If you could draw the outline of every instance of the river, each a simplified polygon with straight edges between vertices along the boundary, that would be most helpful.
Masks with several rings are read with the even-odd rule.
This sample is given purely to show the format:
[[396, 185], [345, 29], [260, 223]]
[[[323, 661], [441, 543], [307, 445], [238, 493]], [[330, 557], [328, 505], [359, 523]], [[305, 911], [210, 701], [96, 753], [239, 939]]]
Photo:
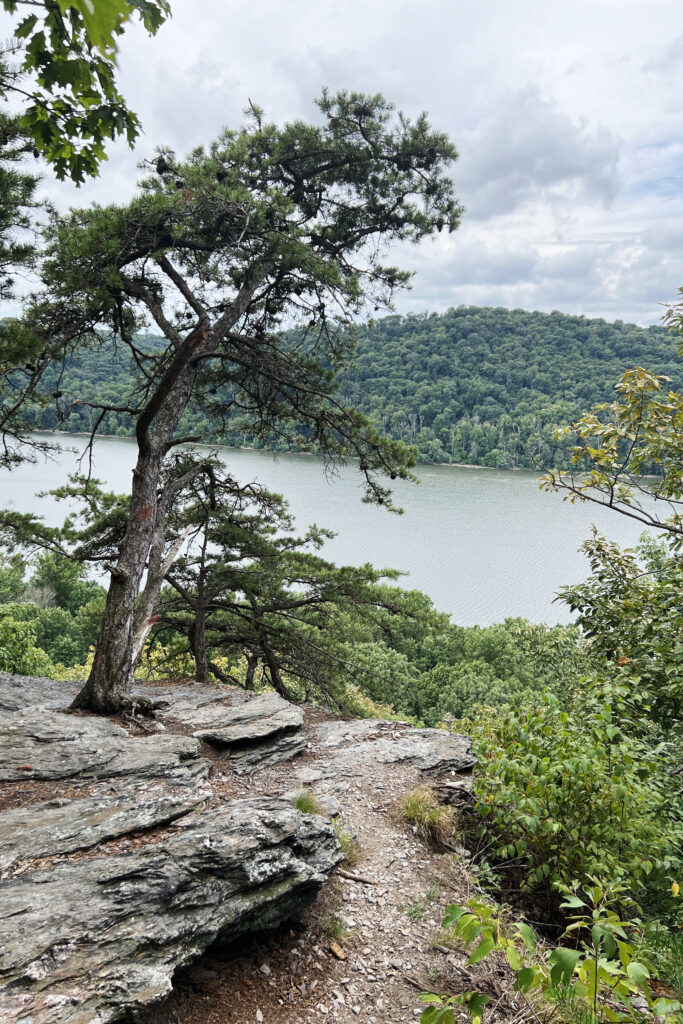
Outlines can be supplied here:
[[[362, 503], [361, 476], [351, 463], [335, 474], [326, 476], [322, 462], [311, 456], [291, 454], [277, 456], [258, 451], [223, 448], [219, 452], [232, 473], [243, 483], [257, 481], [288, 498], [300, 531], [312, 523], [332, 529], [338, 535], [324, 546], [324, 555], [339, 564], [363, 564], [396, 568], [406, 573], [400, 584], [427, 592], [438, 609], [450, 613], [454, 622], [464, 625], [486, 625], [509, 616], [522, 616], [534, 621], [552, 623], [570, 621], [569, 611], [552, 600], [560, 586], [584, 580], [588, 572], [587, 559], [577, 551], [594, 521], [601, 531], [623, 545], [635, 545], [641, 531], [639, 525], [617, 514], [595, 506], [569, 504], [559, 495], [539, 491], [537, 474], [526, 471], [506, 471], [445, 466], [418, 466], [419, 486], [397, 480], [394, 493], [405, 511], [401, 517]], [[77, 454], [65, 450], [59, 458], [21, 466], [1, 476], [0, 501], [4, 507], [38, 514], [54, 526], [65, 516], [65, 506], [49, 496], [37, 498], [37, 492], [58, 486], [77, 466]], [[128, 490], [136, 445], [127, 439], [100, 438], [95, 447], [94, 472], [111, 490]], [[85, 443], [82, 437], [63, 435], [63, 443], [81, 451]]]

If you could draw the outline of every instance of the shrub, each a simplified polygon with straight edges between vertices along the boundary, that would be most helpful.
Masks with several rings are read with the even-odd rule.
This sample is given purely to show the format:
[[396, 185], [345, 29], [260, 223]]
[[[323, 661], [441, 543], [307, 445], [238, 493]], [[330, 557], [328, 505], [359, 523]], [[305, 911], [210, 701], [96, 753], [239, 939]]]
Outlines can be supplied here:
[[47, 654], [36, 645], [36, 633], [33, 623], [16, 621], [6, 614], [0, 618], [0, 670], [25, 675], [35, 675], [52, 676], [53, 666]]
[[[560, 887], [564, 895], [563, 909], [575, 911], [563, 936], [571, 940], [571, 945], [545, 950], [539, 945], [532, 929], [524, 922], [507, 923], [499, 906], [480, 899], [471, 899], [466, 906], [448, 906], [442, 923], [470, 953], [466, 966], [476, 965], [493, 953], [504, 953], [515, 979], [514, 988], [525, 1000], [532, 991], [540, 992], [546, 1000], [561, 1007], [565, 1019], [593, 1024], [629, 1024], [643, 1018], [637, 1001], [644, 999], [651, 1014], [680, 1024], [683, 1007], [679, 1000], [659, 997], [652, 991], [650, 979], [658, 974], [652, 965], [639, 955], [632, 938], [638, 929], [637, 922], [622, 920], [613, 908], [623, 895], [620, 885], [608, 890], [594, 877], [580, 896], [578, 883]], [[422, 992], [421, 1001], [429, 1005], [420, 1018], [422, 1024], [455, 1024], [455, 1006], [464, 1006], [475, 1023], [479, 1024], [489, 997], [476, 992], [462, 992], [456, 998]]]
[[587, 651], [597, 662], [601, 659], [622, 666], [622, 674], [631, 677], [633, 685], [648, 702], [648, 720], [657, 723], [664, 732], [678, 733], [678, 744], [683, 733], [683, 675], [680, 668], [683, 658], [683, 613], [681, 601], [683, 590], [683, 565], [678, 554], [644, 536], [639, 550], [646, 563], [646, 573], [632, 551], [623, 549], [600, 536], [594, 528], [592, 537], [581, 546], [590, 560], [592, 574], [584, 583], [560, 590], [560, 597], [575, 613], [587, 639]]
[[644, 718], [636, 696], [617, 678], [608, 681], [597, 678], [584, 680], [581, 702], [570, 714], [562, 710], [555, 696], [546, 694], [538, 710], [498, 718], [475, 737], [474, 749], [480, 763], [475, 778], [476, 809], [493, 844], [493, 854], [522, 872], [525, 887], [549, 889], [553, 882], [567, 883], [575, 878], [582, 882], [590, 875], [629, 880], [637, 899], [647, 899], [648, 890], [667, 889], [680, 867], [683, 830], [669, 810], [675, 799], [667, 771], [666, 750], [635, 734], [634, 720]]

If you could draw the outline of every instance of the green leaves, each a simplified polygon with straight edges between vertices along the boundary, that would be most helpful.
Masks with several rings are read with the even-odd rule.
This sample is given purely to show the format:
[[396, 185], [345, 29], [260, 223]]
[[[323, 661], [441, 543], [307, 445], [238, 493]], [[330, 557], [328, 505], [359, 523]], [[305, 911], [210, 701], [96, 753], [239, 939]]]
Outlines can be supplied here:
[[[577, 615], [578, 621], [588, 639], [588, 653], [596, 666], [616, 666], [624, 684], [631, 687], [630, 702], [640, 702], [640, 717], [675, 735], [683, 716], [683, 674], [681, 670], [681, 639], [683, 624], [680, 595], [683, 591], [683, 564], [671, 545], [663, 543], [656, 544], [644, 534], [637, 552], [623, 550], [594, 531], [592, 537], [582, 545], [591, 565], [591, 575], [585, 583], [562, 590], [561, 597]], [[607, 737], [619, 750], [621, 737], [616, 722], [608, 727]], [[649, 766], [643, 765], [638, 770], [640, 780], [645, 781]], [[644, 573], [641, 558], [646, 564]]]
[[[482, 820], [481, 828], [501, 862], [513, 861], [515, 873], [523, 869], [525, 888], [546, 891], [552, 881], [568, 885], [572, 877], [589, 886], [591, 876], [628, 878], [634, 898], [665, 889], [667, 874], [675, 866], [682, 832], [674, 809], [675, 801], [667, 772], [667, 747], [658, 749], [643, 735], [640, 696], [616, 669], [590, 676], [581, 681], [580, 700], [568, 716], [554, 696], [547, 694], [539, 709], [525, 713], [508, 713], [485, 725], [474, 724], [475, 750], [479, 762], [475, 775], [476, 809]], [[563, 889], [565, 909], [583, 909], [583, 901], [577, 892]]]
[[633, 980], [638, 987], [645, 988], [650, 978], [650, 972], [646, 965], [632, 960], [627, 965], [626, 970], [629, 978]]
[[467, 906], [450, 905], [446, 908], [442, 922], [442, 926], [445, 928], [453, 928], [462, 917], [470, 913]]
[[469, 957], [467, 961], [467, 965], [471, 966], [481, 961], [495, 948], [496, 940], [494, 936], [488, 935], [487, 937], [483, 938]]
[[82, 21], [85, 34], [92, 45], [106, 57], [112, 57], [118, 49], [117, 36], [134, 11], [135, 5], [127, 0], [57, 0], [63, 16], [75, 11]]
[[[164, 376], [170, 351], [181, 352], [173, 373], [193, 378], [178, 416], [192, 396], [215, 429], [221, 430], [231, 407], [261, 443], [272, 436], [335, 460], [356, 457], [366, 482], [365, 498], [392, 509], [391, 492], [379, 476], [408, 478], [415, 451], [381, 435], [374, 423], [335, 397], [335, 369], [349, 359], [354, 343], [349, 327], [367, 303], [386, 305], [408, 277], [383, 261], [383, 245], [393, 239], [418, 241], [437, 229], [437, 221], [459, 217], [450, 170], [456, 149], [422, 117], [413, 122], [396, 114], [383, 97], [342, 92], [325, 98], [323, 123], [266, 124], [253, 110], [243, 127], [224, 131], [206, 150], [197, 148], [184, 161], [166, 149], [129, 205], [78, 211], [54, 220], [43, 277], [48, 290], [35, 315], [67, 341], [94, 337], [99, 345], [107, 329], [138, 352], [133, 338], [142, 322], [157, 321], [166, 347], [151, 355], [140, 345], [131, 403], [105, 403], [107, 410], [135, 418]], [[190, 338], [199, 309], [204, 309], [200, 358], [177, 340]], [[411, 165], [397, 175], [396, 159], [407, 147], [412, 152]], [[79, 154], [55, 149], [58, 160], [73, 161]], [[360, 102], [368, 111], [360, 125], [353, 111]], [[142, 422], [160, 424], [156, 411]]]
[[522, 955], [513, 946], [509, 946], [506, 950], [506, 957], [511, 968], [515, 971], [521, 971], [523, 964]]
[[481, 1018], [486, 1005], [491, 1001], [489, 996], [475, 992], [464, 992], [450, 997], [428, 993], [421, 993], [420, 998], [421, 1002], [430, 1004], [420, 1017], [420, 1024], [455, 1024], [456, 1019], [453, 1008], [462, 1007], [469, 1013], [473, 1024], [480, 1024]]
[[0, 607], [0, 670], [25, 675], [52, 675], [55, 669], [45, 651], [38, 647], [35, 627], [31, 622], [14, 620], [10, 614], [3, 614], [3, 611], [9, 611], [12, 606]]
[[516, 923], [515, 927], [521, 936], [528, 951], [532, 953], [536, 950], [537, 942], [535, 934], [531, 927], [524, 923]]
[[[138, 16], [153, 35], [170, 13], [169, 0], [60, 0], [49, 4], [47, 0], [16, 26], [14, 35], [24, 43], [23, 71], [33, 80], [27, 87], [22, 83], [22, 92], [28, 91], [31, 97], [21, 116], [23, 128], [39, 152], [53, 167], [58, 178], [70, 177], [77, 184], [96, 174], [105, 155], [104, 142], [123, 135], [131, 145], [141, 129], [138, 118], [128, 107], [117, 87], [115, 61], [119, 36], [133, 16]], [[5, 95], [16, 88], [14, 80], [0, 71], [0, 95]], [[2, 0], [4, 9], [13, 15], [18, 8], [14, 0]]]
[[[583, 908], [584, 912], [574, 918], [565, 935], [590, 933], [591, 943], [583, 941], [573, 946], [561, 946], [548, 950], [538, 948], [533, 931], [523, 922], [506, 922], [498, 906], [479, 899], [471, 899], [466, 906], [448, 906], [442, 923], [468, 948], [478, 936], [482, 938], [467, 962], [471, 965], [480, 962], [493, 952], [503, 951], [514, 974], [514, 989], [523, 995], [537, 988], [546, 1001], [564, 1006], [578, 1002], [585, 1006], [595, 1024], [633, 1021], [640, 1012], [632, 1002], [635, 996], [644, 997], [652, 1012], [671, 1016], [676, 1023], [681, 1005], [677, 1000], [653, 999], [649, 985], [652, 969], [643, 959], [635, 960], [633, 945], [613, 937], [634, 931], [635, 922], [620, 920], [611, 905], [623, 888], [618, 885], [609, 887], [592, 877], [582, 900], [577, 894], [580, 885], [575, 881], [561, 889], [566, 893], [565, 906]], [[422, 993], [421, 1001], [430, 1004], [420, 1021], [454, 1024], [453, 1006], [464, 1006], [475, 1020], [486, 1005], [476, 1000], [476, 993], [470, 992], [451, 997]], [[619, 960], [611, 959], [618, 946]], [[525, 942], [521, 949], [518, 940], [521, 936]]]
[[515, 984], [515, 988], [521, 992], [526, 993], [540, 981], [541, 977], [539, 969], [535, 967], [524, 967], [516, 971]]
[[550, 973], [551, 980], [554, 986], [559, 987], [569, 985], [575, 969], [581, 957], [581, 953], [579, 950], [560, 947], [553, 950], [548, 958], [548, 962], [551, 968]]
[[15, 29], [14, 35], [18, 39], [23, 39], [28, 37], [32, 32], [38, 21], [37, 15], [29, 15], [21, 21]]
[[[683, 451], [683, 395], [666, 388], [671, 379], [637, 367], [625, 372], [616, 386], [620, 398], [608, 405], [600, 405], [558, 433], [559, 437], [573, 439], [575, 443], [571, 450], [572, 466], [586, 475], [577, 480], [573, 472], [554, 470], [542, 479], [541, 486], [549, 490], [563, 490], [574, 499], [605, 505], [646, 525], [667, 531], [674, 550], [678, 551], [683, 543], [683, 516], [677, 511], [675, 503], [683, 496], [683, 475], [681, 471]], [[648, 496], [672, 504], [661, 507], [669, 516], [660, 516], [658, 506], [647, 500]], [[648, 478], [654, 467], [656, 478]]]
[[[26, 141], [19, 119], [0, 113], [0, 194], [2, 198], [0, 205], [0, 299], [11, 299], [13, 295], [14, 274], [18, 271], [34, 267], [36, 254], [35, 249], [28, 235], [34, 213], [38, 206], [35, 195], [38, 179], [24, 168]], [[17, 336], [22, 331], [15, 330], [17, 321], [5, 320], [0, 331], [0, 380], [6, 368], [6, 360], [13, 348], [26, 352], [18, 342]], [[0, 59], [0, 82], [2, 81], [3, 65]]]

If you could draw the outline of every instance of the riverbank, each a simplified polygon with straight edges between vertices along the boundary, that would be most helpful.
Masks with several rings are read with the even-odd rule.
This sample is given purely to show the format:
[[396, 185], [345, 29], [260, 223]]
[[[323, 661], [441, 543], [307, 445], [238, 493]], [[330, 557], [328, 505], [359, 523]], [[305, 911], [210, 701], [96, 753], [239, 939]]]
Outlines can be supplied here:
[[[213, 443], [205, 442], [192, 442], [188, 447], [216, 449], [225, 449], [233, 451], [239, 451], [258, 452], [275, 457], [286, 455], [316, 459], [324, 458], [317, 453], [298, 450], [285, 451], [263, 448], [247, 445], [234, 446], [218, 442]], [[478, 464], [474, 464], [458, 462], [427, 462], [418, 460], [416, 466], [438, 466], [477, 470], [494, 469], [503, 472], [516, 472], [523, 471], [540, 473], [544, 470], [526, 466], [494, 467]], [[57, 431], [37, 431], [35, 436], [47, 436], [54, 437], [65, 436], [90, 438], [90, 433], [82, 431]], [[109, 440], [114, 440], [135, 443], [134, 435], [125, 435], [98, 433], [94, 437]], [[345, 457], [345, 462], [360, 462], [359, 457], [350, 455]]]

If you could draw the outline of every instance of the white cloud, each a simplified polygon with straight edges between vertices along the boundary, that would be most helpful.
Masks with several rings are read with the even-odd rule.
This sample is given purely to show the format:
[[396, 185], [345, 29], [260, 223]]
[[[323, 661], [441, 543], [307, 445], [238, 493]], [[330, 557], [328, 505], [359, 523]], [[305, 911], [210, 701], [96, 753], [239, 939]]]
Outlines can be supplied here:
[[457, 142], [463, 155], [455, 177], [470, 217], [489, 220], [523, 205], [531, 205], [555, 199], [564, 203], [589, 200], [596, 203], [610, 204], [619, 190], [619, 146], [611, 131], [601, 127], [589, 127], [587, 119], [575, 123], [561, 111], [555, 102], [544, 99], [537, 85], [528, 85], [520, 91], [494, 98], [494, 110], [471, 131], [463, 133]]
[[151, 40], [139, 27], [122, 37], [121, 87], [146, 128], [133, 155], [122, 145], [114, 146], [101, 178], [78, 191], [46, 181], [46, 188], [60, 206], [126, 200], [135, 186], [137, 159], [150, 156], [156, 143], [168, 143], [183, 151], [213, 138], [224, 124], [236, 124], [249, 97], [263, 106], [274, 120], [314, 116], [312, 100], [324, 85], [382, 92], [412, 115], [427, 109], [434, 124], [451, 135], [462, 155], [454, 170], [457, 189], [468, 210], [454, 236], [396, 253], [403, 264], [418, 269], [412, 291], [399, 299], [399, 309], [443, 308], [460, 302], [554, 309], [649, 322], [661, 316], [660, 302], [672, 299], [683, 280], [683, 67], [678, 54], [683, 22], [678, 0], [557, 0], [550, 8], [545, 0], [486, 0], [479, 4], [438, 0], [292, 0], [257, 0], [241, 7], [218, 0], [172, 0], [174, 18]]

